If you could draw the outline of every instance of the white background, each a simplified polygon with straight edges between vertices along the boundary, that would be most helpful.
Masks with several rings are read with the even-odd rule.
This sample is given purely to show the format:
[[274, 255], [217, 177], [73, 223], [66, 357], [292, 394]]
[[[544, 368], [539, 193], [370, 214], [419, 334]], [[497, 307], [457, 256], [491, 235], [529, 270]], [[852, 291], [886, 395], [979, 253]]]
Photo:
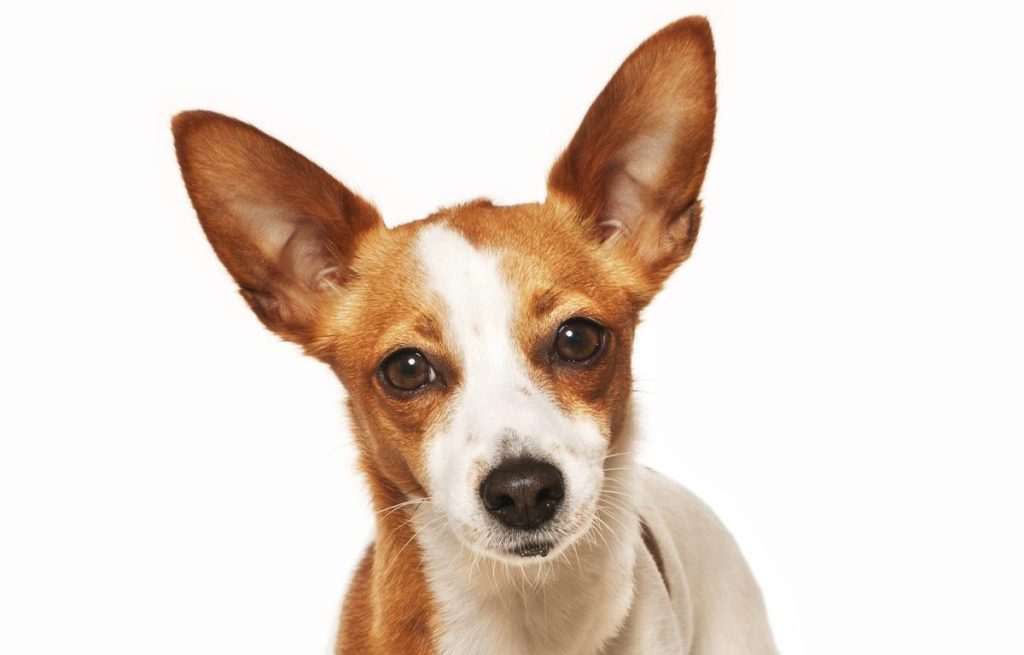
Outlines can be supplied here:
[[543, 198], [546, 171], [601, 87], [629, 51], [662, 25], [692, 12], [709, 14], [718, 46], [720, 109], [715, 149], [704, 193], [706, 219], [696, 252], [647, 313], [635, 356], [646, 435], [641, 458], [689, 485], [709, 502], [733, 530], [763, 586], [780, 647], [790, 654], [1024, 653], [1023, 477], [1024, 386], [1022, 17], [1011, 3], [774, 3], [526, 3], [358, 7], [293, 3], [271, 11], [254, 3], [19, 4], [0, 18], [3, 213], [0, 450], [0, 653], [321, 653], [345, 584], [373, 529], [343, 419], [339, 387], [326, 368], [273, 337], [249, 314], [204, 240], [176, 170], [167, 121], [181, 108], [210, 108], [248, 120], [292, 145], [378, 204], [390, 224], [423, 216], [439, 206], [485, 194], [505, 204]]

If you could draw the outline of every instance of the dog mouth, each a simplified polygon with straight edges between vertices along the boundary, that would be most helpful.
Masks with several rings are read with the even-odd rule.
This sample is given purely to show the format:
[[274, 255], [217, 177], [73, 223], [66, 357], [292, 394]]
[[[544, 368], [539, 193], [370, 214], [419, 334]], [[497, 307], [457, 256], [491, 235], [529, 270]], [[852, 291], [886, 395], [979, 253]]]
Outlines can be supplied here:
[[570, 521], [559, 521], [554, 525], [547, 526], [543, 529], [528, 531], [519, 530], [505, 531], [486, 547], [490, 554], [506, 561], [522, 563], [526, 560], [541, 560], [556, 555], [572, 545], [585, 534], [593, 525], [593, 513], [581, 517], [575, 517]]
[[527, 543], [511, 548], [508, 552], [513, 555], [524, 558], [544, 557], [550, 552], [553, 546], [552, 542], [539, 542], [535, 543]]

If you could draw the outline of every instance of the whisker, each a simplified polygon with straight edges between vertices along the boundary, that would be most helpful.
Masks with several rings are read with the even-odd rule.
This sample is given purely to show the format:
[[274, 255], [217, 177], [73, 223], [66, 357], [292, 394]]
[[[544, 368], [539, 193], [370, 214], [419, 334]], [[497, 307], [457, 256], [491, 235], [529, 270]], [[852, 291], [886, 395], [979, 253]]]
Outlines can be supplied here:
[[390, 576], [398, 565], [400, 556], [405, 549], [416, 537], [433, 524], [441, 520], [445, 519], [444, 515], [433, 518], [429, 523], [425, 524], [418, 530], [412, 530], [413, 534], [393, 556], [391, 556], [391, 561], [383, 574], [385, 577]]
[[427, 502], [431, 499], [428, 496], [427, 498], [413, 499], [398, 503], [385, 508], [376, 512], [376, 514], [385, 514], [380, 518], [384, 518], [400, 508], [410, 505]]
[[622, 456], [635, 454], [634, 451], [621, 451], [623, 452], [618, 452], [605, 455], [601, 461], [609, 459], [613, 457], [618, 457]]
[[610, 472], [628, 470], [636, 470], [636, 467], [632, 466], [626, 466], [622, 467], [618, 467], [606, 468], [602, 469], [606, 472]]

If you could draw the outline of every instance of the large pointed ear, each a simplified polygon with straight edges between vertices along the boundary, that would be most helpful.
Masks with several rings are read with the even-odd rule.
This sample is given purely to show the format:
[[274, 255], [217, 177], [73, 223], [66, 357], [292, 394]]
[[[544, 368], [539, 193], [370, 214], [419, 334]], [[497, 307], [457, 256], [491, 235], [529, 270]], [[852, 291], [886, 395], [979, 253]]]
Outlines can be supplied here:
[[172, 122], [176, 151], [184, 181], [203, 228], [216, 253], [240, 287], [242, 295], [266, 327], [297, 343], [307, 343], [323, 292], [345, 282], [349, 264], [361, 233], [384, 226], [373, 206], [343, 186], [322, 169], [282, 143], [247, 124], [213, 112], [191, 111], [178, 114]]
[[591, 106], [573, 140], [551, 170], [548, 181], [549, 200], [568, 205], [591, 235], [609, 247], [621, 249], [638, 267], [651, 286], [651, 295], [677, 265], [689, 257], [701, 219], [698, 198], [711, 150], [716, 109], [714, 44], [707, 20], [701, 17], [688, 17], [667, 26], [644, 42], [629, 56]]

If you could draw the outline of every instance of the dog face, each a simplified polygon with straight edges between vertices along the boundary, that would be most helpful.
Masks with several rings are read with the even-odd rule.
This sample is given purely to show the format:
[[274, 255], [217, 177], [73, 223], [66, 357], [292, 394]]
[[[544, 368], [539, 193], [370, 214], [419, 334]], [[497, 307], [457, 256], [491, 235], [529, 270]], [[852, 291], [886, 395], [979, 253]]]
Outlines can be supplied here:
[[[580, 235], [571, 216], [542, 206], [496, 207], [481, 201], [449, 210], [407, 229], [382, 232], [355, 255], [358, 274], [327, 311], [316, 346], [319, 355], [332, 362], [350, 393], [353, 416], [365, 435], [380, 435], [375, 450], [398, 468], [388, 479], [401, 479], [404, 489], [423, 488], [465, 544], [493, 554], [540, 553], [587, 528], [602, 484], [604, 457], [621, 431], [630, 383], [629, 358], [640, 280], [623, 285], [624, 266], [603, 256], [598, 245]], [[502, 466], [509, 468], [503, 488], [491, 475]]]
[[429, 497], [456, 537], [474, 551], [513, 561], [558, 552], [589, 528], [605, 485], [605, 462], [622, 444], [631, 381], [630, 354], [637, 316], [672, 270], [690, 254], [700, 221], [698, 194], [710, 151], [715, 108], [713, 47], [706, 21], [687, 19], [658, 32], [629, 57], [593, 105], [568, 148], [552, 169], [546, 203], [503, 207], [479, 200], [388, 230], [374, 208], [296, 152], [246, 124], [210, 112], [187, 112], [174, 119], [176, 146], [185, 182], [209, 240], [259, 318], [271, 329], [331, 365], [346, 389], [364, 470], [382, 507], [407, 498]]

